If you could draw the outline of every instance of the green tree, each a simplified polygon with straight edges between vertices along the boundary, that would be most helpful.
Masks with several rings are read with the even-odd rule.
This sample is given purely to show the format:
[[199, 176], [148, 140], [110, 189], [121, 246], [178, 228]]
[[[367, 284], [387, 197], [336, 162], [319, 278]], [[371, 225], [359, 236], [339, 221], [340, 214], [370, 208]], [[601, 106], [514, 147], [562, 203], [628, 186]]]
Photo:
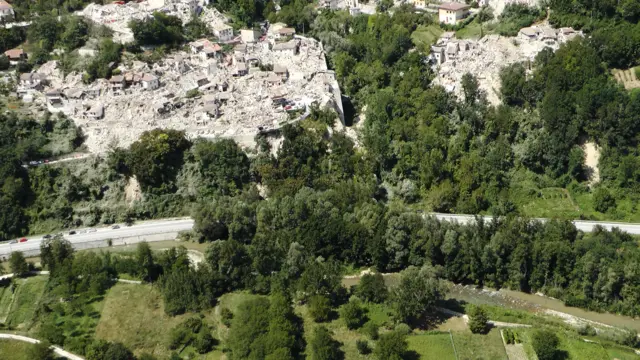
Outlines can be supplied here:
[[29, 267], [24, 256], [22, 252], [19, 251], [10, 253], [9, 261], [8, 259], [11, 272], [17, 277], [23, 277], [29, 273]]
[[61, 277], [68, 278], [73, 276], [71, 272], [71, 267], [74, 257], [74, 250], [70, 242], [61, 236], [55, 236], [52, 238], [43, 240], [40, 245], [40, 256], [42, 265], [50, 271], [52, 277]]
[[178, 17], [158, 12], [154, 12], [152, 17], [142, 20], [132, 20], [129, 25], [133, 33], [136, 42], [141, 45], [160, 45], [165, 44], [174, 46], [180, 44], [184, 38], [182, 22]]
[[9, 69], [10, 65], [10, 62], [7, 56], [3, 55], [0, 55], [0, 71], [3, 71]]
[[310, 297], [308, 303], [308, 307], [309, 313], [315, 322], [325, 322], [329, 320], [332, 310], [330, 299], [325, 296], [319, 295], [315, 295]]
[[549, 330], [536, 330], [532, 335], [532, 345], [535, 352], [539, 360], [551, 360], [555, 359], [558, 352], [559, 339], [557, 335], [553, 332]]
[[44, 16], [39, 16], [35, 19], [32, 22], [28, 29], [28, 38], [29, 42], [36, 44], [47, 53], [53, 50], [62, 27], [55, 16], [42, 14]]
[[362, 298], [364, 301], [376, 303], [381, 303], [385, 301], [387, 297], [388, 293], [386, 285], [385, 285], [383, 276], [379, 272], [374, 274], [366, 274], [362, 276], [358, 285], [356, 288], [355, 293], [358, 297]]
[[372, 340], [377, 340], [379, 337], [379, 328], [377, 324], [371, 321], [369, 321], [363, 326], [362, 330], [364, 334], [368, 336]]
[[193, 344], [196, 350], [200, 354], [204, 354], [210, 352], [213, 348], [215, 344], [215, 341], [210, 332], [208, 328], [200, 331], [194, 340]]
[[593, 201], [594, 209], [602, 213], [608, 212], [607, 211], [612, 208], [615, 208], [616, 204], [616, 201], [607, 188], [603, 187], [598, 187], [593, 194]]
[[509, 65], [503, 68], [500, 72], [501, 87], [500, 88], [501, 93], [504, 104], [512, 106], [521, 106], [525, 104], [527, 97], [526, 95], [527, 87], [526, 71], [524, 67], [521, 63], [514, 63], [516, 64]]
[[426, 266], [421, 269], [411, 267], [401, 273], [402, 278], [399, 285], [393, 289], [391, 296], [391, 305], [395, 312], [398, 321], [411, 324], [430, 311], [437, 301], [443, 299], [447, 289], [444, 283], [436, 277], [435, 271], [431, 266]]
[[[63, 329], [56, 325], [55, 321], [51, 318], [47, 318], [40, 326], [38, 333], [39, 338], [43, 339], [49, 342], [60, 346], [64, 344], [65, 340]], [[92, 358], [88, 360], [93, 360]]]
[[249, 179], [249, 169], [250, 163], [248, 157], [234, 140], [228, 139], [224, 139], [213, 142], [205, 140], [198, 141], [194, 144], [193, 151], [196, 161], [198, 161], [200, 171], [204, 184], [203, 194], [218, 193], [225, 195], [233, 195], [242, 189], [244, 184], [248, 183]]
[[233, 317], [233, 313], [229, 308], [225, 307], [224, 306], [221, 310], [221, 315], [220, 313], [221, 320], [224, 325], [230, 328]]
[[88, 30], [89, 28], [87, 24], [82, 18], [74, 16], [70, 16], [65, 20], [64, 28], [61, 32], [60, 37], [60, 43], [64, 49], [68, 52], [80, 47], [84, 44], [88, 36]]
[[488, 332], [489, 328], [488, 321], [488, 317], [485, 308], [481, 306], [472, 306], [469, 312], [469, 328], [472, 333], [478, 333], [483, 334]]
[[172, 191], [176, 188], [174, 182], [177, 173], [182, 166], [184, 159], [184, 152], [192, 145], [185, 137], [185, 133], [181, 131], [171, 130], [154, 129], [154, 130], [144, 132], [137, 141], [132, 144], [129, 149], [130, 154], [127, 163], [129, 169], [139, 182], [143, 191], [156, 191], [160, 193]]
[[465, 73], [461, 80], [461, 85], [463, 92], [465, 104], [473, 104], [480, 100], [483, 95], [483, 92], [480, 88], [479, 82], [475, 76], [470, 73]]
[[333, 339], [331, 334], [325, 326], [317, 326], [315, 329], [310, 342], [311, 354], [311, 358], [314, 360], [339, 360], [344, 359], [344, 354], [341, 349], [340, 351], [341, 343]]
[[142, 242], [137, 244], [136, 251], [136, 260], [139, 267], [142, 278], [146, 281], [154, 281], [157, 277], [157, 271], [152, 252], [150, 247], [147, 242]]
[[362, 306], [359, 301], [354, 299], [355, 300], [351, 300], [340, 309], [340, 315], [343, 319], [348, 329], [358, 329], [365, 323], [367, 319], [366, 315], [365, 310]]
[[356, 347], [358, 351], [358, 353], [364, 355], [368, 355], [370, 352], [371, 354], [371, 349], [369, 345], [368, 341], [364, 340], [356, 340]]
[[408, 349], [408, 344], [406, 340], [406, 335], [403, 334], [397, 331], [392, 331], [381, 335], [374, 350], [375, 357], [379, 360], [403, 360]]
[[263, 339], [264, 336], [268, 331], [270, 317], [269, 310], [269, 301], [263, 297], [243, 302], [238, 306], [238, 309], [234, 315], [229, 333], [227, 344], [232, 355], [232, 359], [249, 359], [254, 357], [261, 353], [264, 356], [263, 352], [258, 353], [259, 349], [251, 344], [259, 339]]

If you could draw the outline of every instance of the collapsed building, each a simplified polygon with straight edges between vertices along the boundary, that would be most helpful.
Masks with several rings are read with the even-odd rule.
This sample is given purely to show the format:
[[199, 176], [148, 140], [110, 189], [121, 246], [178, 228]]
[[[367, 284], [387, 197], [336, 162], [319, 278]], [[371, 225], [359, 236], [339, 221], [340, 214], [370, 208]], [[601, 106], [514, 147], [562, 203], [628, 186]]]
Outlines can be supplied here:
[[463, 39], [456, 39], [454, 33], [448, 31], [442, 35], [436, 44], [432, 46], [429, 58], [437, 74], [434, 83], [442, 86], [460, 96], [462, 76], [467, 73], [475, 75], [479, 82], [480, 88], [486, 92], [488, 101], [493, 104], [500, 104], [500, 70], [505, 66], [518, 62], [530, 63], [540, 51], [546, 47], [556, 50], [563, 43], [583, 34], [570, 28], [554, 29], [547, 25], [540, 25], [521, 29], [517, 37], [506, 37], [495, 35], [489, 35], [477, 40]]
[[183, 24], [189, 22], [195, 14], [199, 13], [200, 19], [205, 22], [221, 41], [230, 41], [233, 35], [233, 29], [227, 23], [228, 19], [216, 9], [204, 6], [209, 2], [206, 0], [146, 0], [138, 2], [115, 2], [104, 5], [93, 3], [89, 4], [85, 9], [79, 12], [80, 15], [95, 23], [104, 25], [114, 31], [114, 42], [127, 43], [134, 40], [129, 24], [133, 20], [144, 20], [152, 16], [153, 12], [160, 12], [180, 18]]
[[333, 71], [327, 69], [323, 45], [316, 40], [299, 36], [281, 37], [269, 34], [258, 36], [246, 34], [249, 42], [238, 44], [224, 53], [219, 45], [204, 38], [189, 44], [189, 50], [175, 53], [152, 65], [135, 61], [128, 65], [121, 65], [110, 79], [99, 79], [88, 85], [81, 82], [81, 74], [72, 73], [64, 78], [55, 61], [45, 64], [32, 74], [25, 74], [23, 83], [18, 90], [19, 94], [51, 112], [61, 112], [72, 118], [87, 136], [86, 145], [91, 152], [105, 152], [112, 143], [125, 147], [138, 138], [142, 132], [158, 127], [183, 130], [192, 136], [232, 138], [244, 145], [252, 145], [256, 134], [280, 129], [283, 125], [301, 120], [307, 117], [313, 105], [334, 108], [344, 122], [340, 90]]

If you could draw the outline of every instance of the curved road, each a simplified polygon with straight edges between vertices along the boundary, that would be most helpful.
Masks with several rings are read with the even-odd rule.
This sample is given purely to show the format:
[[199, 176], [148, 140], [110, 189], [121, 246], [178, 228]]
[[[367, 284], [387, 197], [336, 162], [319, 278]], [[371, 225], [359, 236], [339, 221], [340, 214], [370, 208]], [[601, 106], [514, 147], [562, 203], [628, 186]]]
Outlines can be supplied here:
[[[168, 219], [140, 222], [130, 226], [120, 225], [120, 229], [113, 229], [109, 227], [97, 228], [95, 232], [79, 233], [88, 229], [78, 229], [76, 235], [69, 235], [67, 231], [64, 236], [74, 245], [82, 244], [87, 245], [87, 243], [105, 241], [109, 239], [123, 239], [149, 236], [161, 234], [174, 233], [191, 230], [194, 224], [193, 219], [187, 218], [180, 218], [178, 219]], [[631, 234], [640, 235], [640, 224], [628, 223], [588, 221], [577, 220], [573, 222], [576, 228], [584, 232], [591, 232], [595, 226], [599, 225], [609, 230], [615, 227]], [[8, 255], [14, 251], [24, 251], [37, 252], [43, 239], [42, 236], [28, 237], [28, 241], [11, 244], [7, 242], [0, 244], [0, 258]], [[471, 215], [449, 214], [425, 214], [425, 216], [433, 216], [442, 221], [453, 221], [464, 224], [475, 221], [475, 216]], [[166, 238], [158, 239], [150, 238], [143, 241], [165, 241]], [[490, 221], [494, 217], [490, 216], [482, 216], [486, 221]], [[547, 221], [547, 219], [536, 219], [542, 221]], [[91, 246], [83, 246], [83, 248], [87, 248]]]
[[[40, 343], [40, 340], [23, 336], [10, 334], [0, 333], [0, 339], [5, 339], [21, 341], [30, 343], [35, 344]], [[62, 356], [70, 360], [85, 360], [81, 357], [66, 351], [58, 346], [52, 345], [55, 354]]]

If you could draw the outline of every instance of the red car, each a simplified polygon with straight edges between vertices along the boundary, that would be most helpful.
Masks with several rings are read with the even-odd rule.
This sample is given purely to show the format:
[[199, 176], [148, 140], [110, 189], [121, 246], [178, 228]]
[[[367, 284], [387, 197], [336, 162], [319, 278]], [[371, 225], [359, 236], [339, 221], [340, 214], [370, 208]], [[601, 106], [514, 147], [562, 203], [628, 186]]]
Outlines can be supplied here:
[[18, 241], [21, 242], [25, 242], [29, 240], [26, 238], [22, 238]]

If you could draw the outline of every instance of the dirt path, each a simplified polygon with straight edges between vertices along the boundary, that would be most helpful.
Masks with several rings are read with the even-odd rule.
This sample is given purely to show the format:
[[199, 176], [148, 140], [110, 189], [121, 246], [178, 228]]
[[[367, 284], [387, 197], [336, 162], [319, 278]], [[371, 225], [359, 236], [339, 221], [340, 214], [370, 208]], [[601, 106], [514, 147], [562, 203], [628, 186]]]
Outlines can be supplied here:
[[596, 144], [592, 142], [588, 142], [584, 144], [585, 158], [585, 165], [587, 166], [589, 173], [589, 185], [591, 186], [599, 182], [600, 180], [599, 170], [598, 167], [600, 155], [600, 151]]
[[[27, 342], [33, 344], [40, 343], [40, 340], [18, 335], [0, 333], [0, 339], [7, 339], [20, 341]], [[84, 358], [66, 351], [58, 346], [53, 345], [52, 347], [54, 351], [54, 353], [58, 355], [66, 358], [72, 360], [84, 360]]]
[[125, 188], [125, 200], [131, 207], [134, 202], [142, 198], [141, 189], [139, 183], [136, 178], [132, 176], [128, 180], [127, 184]]

